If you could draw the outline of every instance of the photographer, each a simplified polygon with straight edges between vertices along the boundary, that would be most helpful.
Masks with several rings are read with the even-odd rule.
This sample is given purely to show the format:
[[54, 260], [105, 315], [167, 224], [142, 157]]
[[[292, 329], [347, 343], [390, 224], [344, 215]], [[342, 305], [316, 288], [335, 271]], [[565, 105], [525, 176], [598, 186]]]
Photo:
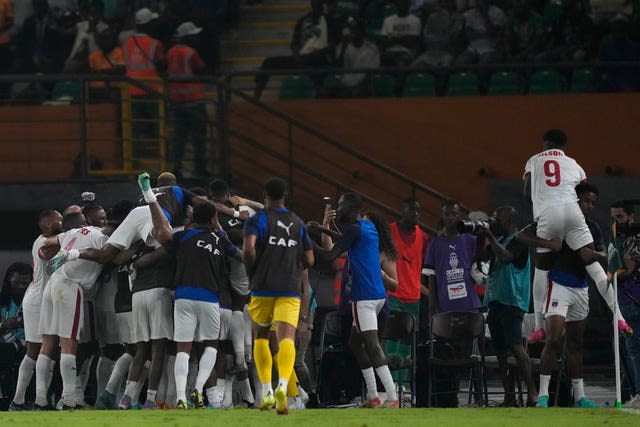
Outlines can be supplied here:
[[620, 311], [629, 325], [633, 329], [633, 333], [625, 336], [624, 340], [625, 352], [624, 363], [631, 388], [632, 398], [623, 406], [633, 408], [640, 408], [640, 256], [640, 231], [634, 223], [634, 209], [631, 203], [623, 201], [612, 203], [610, 213], [613, 220], [614, 231], [608, 252], [609, 258], [610, 271], [618, 271], [618, 302]]
[[477, 232], [488, 244], [479, 247], [478, 259], [491, 260], [484, 303], [489, 308], [487, 321], [498, 359], [501, 378], [505, 392], [505, 399], [502, 406], [516, 406], [513, 378], [509, 376], [507, 358], [509, 352], [513, 355], [527, 385], [527, 406], [534, 406], [537, 398], [537, 391], [532, 373], [531, 362], [522, 342], [522, 326], [524, 313], [528, 311], [530, 295], [531, 262], [529, 248], [517, 240], [516, 211], [513, 207], [505, 206], [497, 209], [493, 217], [495, 221], [487, 221], [488, 227], [482, 228]]

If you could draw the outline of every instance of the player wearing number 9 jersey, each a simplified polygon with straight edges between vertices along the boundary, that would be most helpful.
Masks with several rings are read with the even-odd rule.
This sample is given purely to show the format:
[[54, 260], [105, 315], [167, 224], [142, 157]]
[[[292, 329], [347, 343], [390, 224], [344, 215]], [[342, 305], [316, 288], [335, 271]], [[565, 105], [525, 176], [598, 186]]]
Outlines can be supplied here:
[[[593, 256], [593, 239], [579, 205], [575, 187], [587, 178], [584, 171], [575, 160], [565, 154], [567, 138], [563, 130], [553, 129], [546, 132], [543, 137], [543, 151], [530, 158], [525, 167], [525, 193], [531, 196], [534, 220], [537, 221], [537, 236], [543, 239], [561, 238], [571, 249], [578, 252], [590, 277], [594, 280], [599, 290], [606, 290], [608, 285], [606, 275], [602, 267]], [[529, 339], [530, 343], [544, 339], [542, 308], [547, 291], [548, 273], [552, 261], [549, 249], [538, 247], [533, 286], [533, 294], [535, 317], [535, 328]]]

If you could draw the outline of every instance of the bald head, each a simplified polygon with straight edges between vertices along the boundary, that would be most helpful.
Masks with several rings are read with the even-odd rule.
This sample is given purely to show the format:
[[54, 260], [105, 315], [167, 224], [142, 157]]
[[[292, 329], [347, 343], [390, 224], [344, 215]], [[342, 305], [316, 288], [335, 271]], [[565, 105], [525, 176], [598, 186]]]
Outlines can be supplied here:
[[82, 209], [80, 206], [76, 205], [69, 205], [63, 212], [63, 216], [64, 216], [70, 213], [82, 213]]
[[160, 187], [173, 186], [177, 185], [177, 179], [175, 175], [169, 172], [162, 172], [158, 177], [157, 182], [157, 186]]

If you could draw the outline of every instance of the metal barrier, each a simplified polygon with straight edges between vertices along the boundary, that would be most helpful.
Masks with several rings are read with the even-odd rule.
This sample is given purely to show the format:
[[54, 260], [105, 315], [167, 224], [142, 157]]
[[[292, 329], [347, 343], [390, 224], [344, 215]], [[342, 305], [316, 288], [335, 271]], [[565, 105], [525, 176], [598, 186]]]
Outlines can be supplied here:
[[[0, 158], [0, 180], [7, 182], [34, 181], [58, 181], [79, 178], [132, 175], [144, 170], [160, 172], [171, 168], [171, 119], [169, 115], [170, 102], [166, 95], [165, 80], [136, 81], [122, 76], [98, 75], [62, 75], [0, 75], [0, 86], [4, 87], [5, 98], [0, 100], [0, 127], [4, 128], [0, 136], [0, 148], [3, 154]], [[220, 146], [210, 142], [218, 139], [219, 131], [214, 119], [217, 112], [217, 92], [208, 91], [204, 102], [209, 105], [208, 111], [206, 140], [208, 146]], [[130, 88], [134, 86], [143, 89], [147, 95], [141, 97], [131, 97]], [[214, 86], [216, 79], [212, 77], [205, 80]], [[212, 153], [211, 158], [220, 158], [220, 153]], [[187, 163], [194, 159], [187, 157]]]

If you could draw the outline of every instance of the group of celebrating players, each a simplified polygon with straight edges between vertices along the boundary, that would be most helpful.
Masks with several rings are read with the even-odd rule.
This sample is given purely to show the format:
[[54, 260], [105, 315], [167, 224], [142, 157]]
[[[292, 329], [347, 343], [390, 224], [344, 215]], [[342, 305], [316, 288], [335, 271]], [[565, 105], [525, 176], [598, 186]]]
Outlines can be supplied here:
[[[290, 407], [303, 407], [307, 393], [299, 386], [294, 369], [296, 327], [307, 320], [309, 303], [307, 270], [317, 258], [332, 260], [347, 252], [350, 263], [352, 308], [354, 320], [350, 345], [361, 369], [367, 388], [365, 406], [395, 408], [401, 406], [377, 333], [377, 317], [389, 291], [398, 286], [395, 267], [387, 268], [374, 223], [360, 215], [361, 199], [355, 192], [342, 195], [336, 211], [327, 210], [330, 219], [339, 215], [341, 226], [339, 234], [312, 222], [307, 225], [285, 206], [286, 184], [276, 177], [266, 181], [264, 204], [231, 195], [228, 185], [222, 179], [211, 182], [207, 197], [177, 186], [174, 176], [167, 172], [159, 176], [157, 188], [152, 188], [148, 173], [137, 178], [144, 203], [119, 202], [106, 213], [100, 206], [70, 206], [63, 215], [53, 210], [41, 212], [38, 224], [42, 232], [33, 245], [34, 278], [24, 298], [23, 307], [27, 351], [20, 366], [17, 386], [11, 410], [28, 410], [24, 395], [35, 371], [36, 399], [32, 409], [49, 409], [53, 404], [68, 410], [84, 405], [84, 392], [92, 360], [90, 343], [95, 335], [101, 348], [96, 370], [99, 408], [203, 408], [207, 399], [209, 408], [231, 407], [235, 391], [246, 404], [287, 414]], [[577, 200], [575, 187], [587, 178], [581, 167], [564, 153], [567, 138], [560, 130], [545, 133], [544, 151], [532, 157], [525, 166], [525, 191], [531, 194], [537, 229], [532, 245], [538, 245], [533, 290], [536, 325], [534, 340], [544, 338], [542, 312], [549, 319], [560, 317], [568, 322], [585, 319], [585, 286], [568, 284], [561, 278], [548, 276], [554, 257], [552, 242], [564, 242], [581, 257], [585, 269], [613, 310], [613, 296]], [[59, 402], [49, 402], [49, 390], [57, 351], [63, 388]], [[550, 374], [541, 376], [539, 406], [546, 406]], [[313, 243], [306, 228], [315, 227], [324, 232], [322, 246]], [[253, 394], [247, 364], [254, 364], [258, 379]], [[376, 373], [387, 394], [382, 401], [376, 388]], [[279, 374], [276, 389], [272, 389], [272, 363]], [[140, 393], [146, 382], [146, 401], [140, 404]], [[620, 315], [620, 329], [629, 329]], [[550, 279], [561, 286], [547, 287]], [[124, 394], [118, 396], [125, 377]]]

